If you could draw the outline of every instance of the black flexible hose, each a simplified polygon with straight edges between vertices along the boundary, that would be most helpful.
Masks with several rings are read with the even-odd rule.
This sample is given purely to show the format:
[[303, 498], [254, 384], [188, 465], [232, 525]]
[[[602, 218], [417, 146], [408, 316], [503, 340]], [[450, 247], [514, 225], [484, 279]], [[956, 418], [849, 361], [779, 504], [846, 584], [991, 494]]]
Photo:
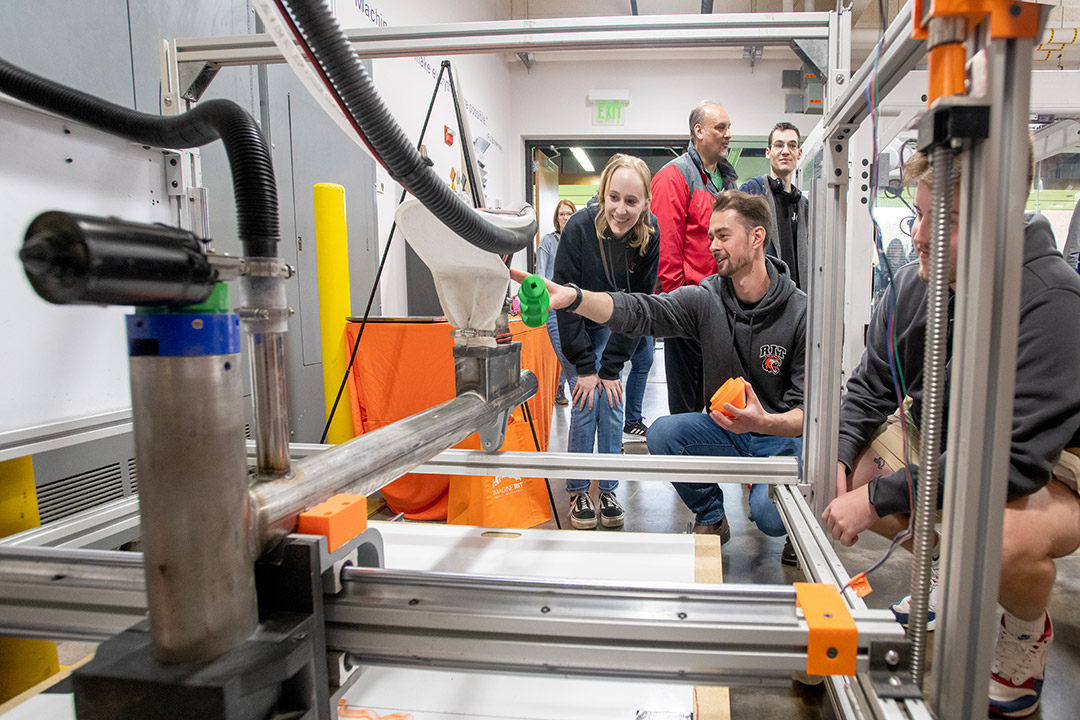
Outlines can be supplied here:
[[278, 201], [274, 173], [269, 149], [256, 122], [242, 107], [230, 101], [214, 100], [204, 102], [188, 112], [174, 117], [161, 117], [138, 112], [40, 77], [0, 59], [0, 91], [34, 106], [140, 144], [179, 149], [198, 147], [220, 139], [224, 144], [232, 173], [239, 237], [243, 244], [244, 254], [251, 257], [277, 257], [279, 237]]
[[380, 99], [372, 81], [326, 4], [321, 0], [285, 0], [311, 51], [355, 122], [393, 179], [402, 185], [452, 231], [479, 248], [501, 255], [511, 254], [525, 247], [535, 234], [535, 226], [516, 232], [488, 222], [462, 201], [430, 167], [410, 142]]

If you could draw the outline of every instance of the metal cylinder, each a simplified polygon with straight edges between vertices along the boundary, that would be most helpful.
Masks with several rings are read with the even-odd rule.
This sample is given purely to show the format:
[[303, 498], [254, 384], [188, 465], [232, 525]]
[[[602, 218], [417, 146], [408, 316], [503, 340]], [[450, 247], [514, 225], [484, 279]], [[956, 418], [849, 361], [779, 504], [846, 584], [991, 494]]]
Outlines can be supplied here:
[[254, 259], [248, 258], [249, 271], [239, 283], [242, 307], [240, 311], [248, 341], [254, 408], [254, 423], [253, 434], [256, 444], [257, 473], [259, 477], [278, 477], [289, 474], [291, 468], [288, 451], [289, 431], [285, 353], [285, 334], [288, 329], [289, 311], [286, 298], [285, 278], [277, 272], [278, 259]]
[[216, 658], [245, 640], [257, 627], [257, 609], [249, 525], [248, 481], [242, 403], [243, 384], [239, 353], [185, 357], [134, 356], [130, 361], [134, 428], [140, 490], [140, 511], [152, 645], [155, 658], [166, 663], [202, 662]]
[[216, 275], [202, 249], [199, 239], [189, 231], [158, 224], [134, 223], [115, 219], [51, 211], [39, 215], [28, 227], [20, 255], [26, 275], [37, 293], [50, 302], [59, 304], [82, 303], [106, 305], [177, 306], [192, 305], [206, 301], [215, 287]]
[[253, 437], [256, 443], [257, 471], [260, 477], [284, 475], [290, 471], [290, 461], [288, 452], [289, 436], [289, 423], [287, 401], [285, 348], [285, 334], [278, 332], [248, 332], [248, 345], [253, 377], [252, 382], [254, 410], [254, 420]]
[[522, 372], [520, 385], [488, 402], [471, 392], [297, 462], [290, 477], [256, 484], [251, 490], [256, 548], [264, 552], [295, 527], [299, 513], [343, 490], [363, 495], [370, 494], [496, 419], [500, 414], [519, 405], [536, 393], [538, 382], [534, 374], [527, 370]]
[[922, 391], [921, 436], [918, 479], [913, 531], [914, 557], [911, 579], [911, 610], [908, 630], [912, 643], [912, 678], [921, 686], [926, 656], [926, 629], [931, 572], [934, 528], [937, 505], [939, 468], [943, 430], [944, 400], [948, 330], [951, 220], [954, 191], [954, 153], [949, 147], [939, 147], [932, 151], [933, 181], [930, 222], [931, 234]]

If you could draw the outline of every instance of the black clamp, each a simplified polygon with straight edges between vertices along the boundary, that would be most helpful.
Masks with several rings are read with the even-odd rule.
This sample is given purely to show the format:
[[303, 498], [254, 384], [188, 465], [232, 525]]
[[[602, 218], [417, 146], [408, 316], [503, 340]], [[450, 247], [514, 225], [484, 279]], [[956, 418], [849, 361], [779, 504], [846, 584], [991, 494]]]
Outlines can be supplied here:
[[964, 140], [974, 140], [989, 138], [990, 106], [985, 104], [976, 104], [965, 98], [948, 98], [937, 101], [920, 119], [918, 125], [918, 149], [925, 154], [929, 154], [931, 150], [943, 146], [955, 147], [955, 143]]

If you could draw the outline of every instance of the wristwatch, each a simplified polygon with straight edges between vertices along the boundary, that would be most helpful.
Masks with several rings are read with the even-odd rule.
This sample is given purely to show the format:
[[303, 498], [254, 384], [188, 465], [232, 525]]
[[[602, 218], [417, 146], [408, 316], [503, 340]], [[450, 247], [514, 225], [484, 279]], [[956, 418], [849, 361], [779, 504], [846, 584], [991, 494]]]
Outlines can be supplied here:
[[583, 291], [577, 284], [570, 282], [565, 285], [576, 292], [576, 299], [568, 306], [563, 309], [570, 312], [574, 312], [580, 305], [583, 299]]

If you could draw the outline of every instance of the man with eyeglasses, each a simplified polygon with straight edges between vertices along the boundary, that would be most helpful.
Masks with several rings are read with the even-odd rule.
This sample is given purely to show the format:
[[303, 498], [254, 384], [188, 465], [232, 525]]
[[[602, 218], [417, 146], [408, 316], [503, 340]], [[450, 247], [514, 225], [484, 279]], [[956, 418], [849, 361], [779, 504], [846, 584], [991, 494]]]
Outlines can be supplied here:
[[787, 265], [798, 288], [807, 292], [809, 275], [808, 220], [808, 201], [792, 183], [795, 169], [802, 154], [800, 133], [797, 127], [788, 121], [776, 123], [769, 135], [766, 156], [770, 162], [770, 174], [749, 179], [739, 188], [744, 192], [765, 196], [772, 210], [773, 224], [768, 230], [767, 253], [778, 257]]

